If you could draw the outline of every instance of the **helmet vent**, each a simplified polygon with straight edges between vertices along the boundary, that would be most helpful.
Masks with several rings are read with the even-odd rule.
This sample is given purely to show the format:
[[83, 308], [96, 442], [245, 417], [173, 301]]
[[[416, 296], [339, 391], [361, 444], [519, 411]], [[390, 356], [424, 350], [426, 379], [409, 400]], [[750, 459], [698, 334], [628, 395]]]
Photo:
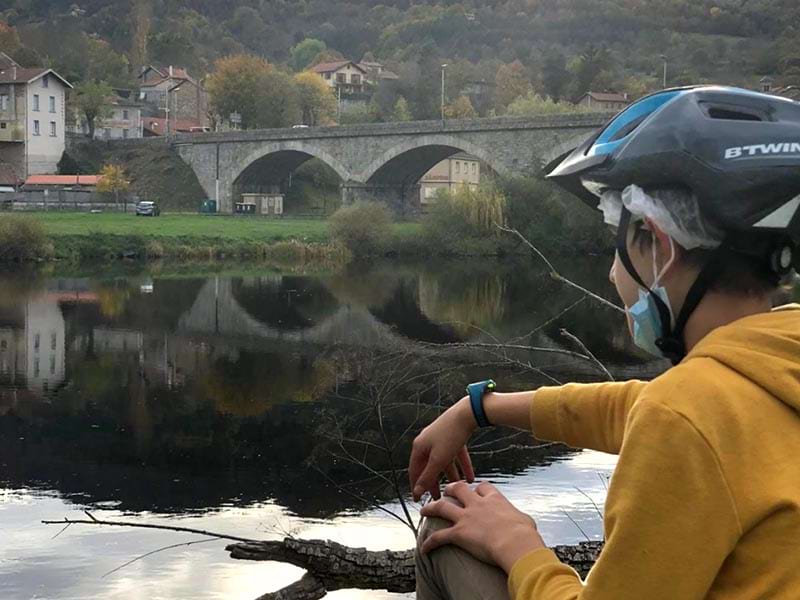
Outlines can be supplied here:
[[707, 106], [706, 109], [708, 116], [713, 119], [743, 121], [752, 121], [759, 122], [769, 120], [755, 111], [742, 110], [738, 107]]

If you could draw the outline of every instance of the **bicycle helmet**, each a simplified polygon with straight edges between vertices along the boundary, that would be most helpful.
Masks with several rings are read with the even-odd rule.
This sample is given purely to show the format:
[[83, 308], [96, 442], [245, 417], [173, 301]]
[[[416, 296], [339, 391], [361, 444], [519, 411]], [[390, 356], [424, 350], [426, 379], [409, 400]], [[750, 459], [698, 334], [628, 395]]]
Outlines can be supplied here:
[[[778, 279], [791, 270], [800, 234], [800, 102], [732, 87], [705, 86], [670, 89], [657, 92], [630, 105], [587, 141], [546, 167], [547, 177], [595, 208], [603, 191], [622, 190], [631, 184], [649, 190], [680, 187], [695, 195], [702, 218], [725, 235], [722, 245], [713, 252], [687, 297], [673, 327], [668, 308], [657, 295], [650, 293], [662, 314], [663, 334], [657, 346], [676, 363], [684, 357], [683, 329], [689, 317], [712, 282], [726, 253], [741, 253], [758, 259]], [[647, 289], [630, 261], [624, 235], [631, 215], [625, 209], [616, 246], [623, 264], [638, 284]]]

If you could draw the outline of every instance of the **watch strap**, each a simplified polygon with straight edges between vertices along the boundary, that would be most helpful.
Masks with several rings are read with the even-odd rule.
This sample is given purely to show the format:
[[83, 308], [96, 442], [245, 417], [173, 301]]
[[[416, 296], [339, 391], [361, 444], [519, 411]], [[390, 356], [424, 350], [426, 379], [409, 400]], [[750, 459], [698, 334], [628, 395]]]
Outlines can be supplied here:
[[467, 393], [470, 399], [471, 408], [476, 421], [479, 427], [483, 428], [491, 426], [484, 409], [483, 404], [483, 398], [487, 391], [491, 392], [497, 387], [493, 379], [469, 384], [466, 389]]

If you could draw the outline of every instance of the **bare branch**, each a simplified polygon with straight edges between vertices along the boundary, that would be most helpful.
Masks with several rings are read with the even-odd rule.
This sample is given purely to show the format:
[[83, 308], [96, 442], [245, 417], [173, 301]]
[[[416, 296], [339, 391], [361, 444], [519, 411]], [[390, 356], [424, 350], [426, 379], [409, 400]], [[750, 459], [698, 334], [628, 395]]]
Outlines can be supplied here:
[[184, 546], [190, 546], [219, 540], [218, 536], [206, 539], [169, 545], [146, 553], [136, 557], [109, 571], [100, 577], [103, 578], [114, 573], [135, 562], [160, 552]]
[[579, 338], [567, 330], [562, 328], [560, 331], [561, 335], [572, 341], [574, 343], [590, 358], [591, 362], [603, 372], [610, 381], [615, 381], [614, 377], [601, 361], [597, 359], [595, 355], [591, 352]]

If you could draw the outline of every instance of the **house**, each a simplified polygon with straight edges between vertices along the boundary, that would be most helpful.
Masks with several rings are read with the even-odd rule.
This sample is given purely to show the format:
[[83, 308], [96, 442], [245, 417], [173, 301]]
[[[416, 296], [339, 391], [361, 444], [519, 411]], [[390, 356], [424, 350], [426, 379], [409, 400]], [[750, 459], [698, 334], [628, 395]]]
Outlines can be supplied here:
[[318, 74], [328, 85], [342, 95], [364, 93], [369, 85], [368, 72], [365, 68], [351, 61], [344, 60], [335, 62], [321, 63], [311, 68], [311, 71]]
[[438, 191], [443, 189], [454, 192], [459, 186], [467, 185], [474, 189], [480, 182], [480, 160], [473, 156], [465, 153], [459, 153], [438, 163], [423, 176], [420, 181], [420, 202], [423, 207], [435, 202]]
[[25, 180], [23, 189], [27, 191], [41, 191], [45, 190], [56, 191], [60, 190], [81, 191], [95, 191], [97, 185], [102, 176], [97, 175], [31, 175]]
[[584, 94], [576, 103], [577, 105], [584, 106], [599, 112], [615, 112], [621, 110], [630, 104], [630, 99], [627, 93], [623, 94], [606, 92], [590, 92]]
[[172, 135], [176, 133], [198, 133], [211, 131], [208, 126], [204, 126], [198, 121], [187, 119], [174, 118], [171, 115], [169, 119], [158, 117], [142, 117], [142, 121], [143, 137], [150, 137], [168, 135]]
[[139, 100], [149, 106], [150, 111], [146, 111], [149, 115], [169, 117], [181, 120], [190, 120], [196, 122], [201, 126], [208, 126], [208, 94], [202, 84], [191, 77], [185, 69], [171, 66], [162, 68], [158, 68], [151, 65], [144, 68], [139, 77], [140, 81], [140, 89]]
[[[111, 114], [106, 118], [97, 120], [95, 124], [95, 139], [120, 139], [139, 138], [143, 137], [142, 124], [142, 104], [136, 100], [135, 92], [125, 89], [114, 89], [114, 94], [107, 103]], [[75, 132], [87, 136], [89, 129], [85, 118], [81, 116]]]
[[71, 84], [52, 69], [42, 67], [32, 68], [22, 68], [6, 54], [0, 52], [0, 164], [10, 165], [20, 180], [32, 174], [55, 173], [65, 147], [66, 106], [65, 102], [67, 90], [72, 88]]
[[375, 86], [379, 85], [381, 81], [395, 81], [399, 80], [399, 76], [395, 73], [385, 68], [382, 63], [374, 61], [362, 61], [358, 65], [367, 72], [366, 79], [369, 84]]

